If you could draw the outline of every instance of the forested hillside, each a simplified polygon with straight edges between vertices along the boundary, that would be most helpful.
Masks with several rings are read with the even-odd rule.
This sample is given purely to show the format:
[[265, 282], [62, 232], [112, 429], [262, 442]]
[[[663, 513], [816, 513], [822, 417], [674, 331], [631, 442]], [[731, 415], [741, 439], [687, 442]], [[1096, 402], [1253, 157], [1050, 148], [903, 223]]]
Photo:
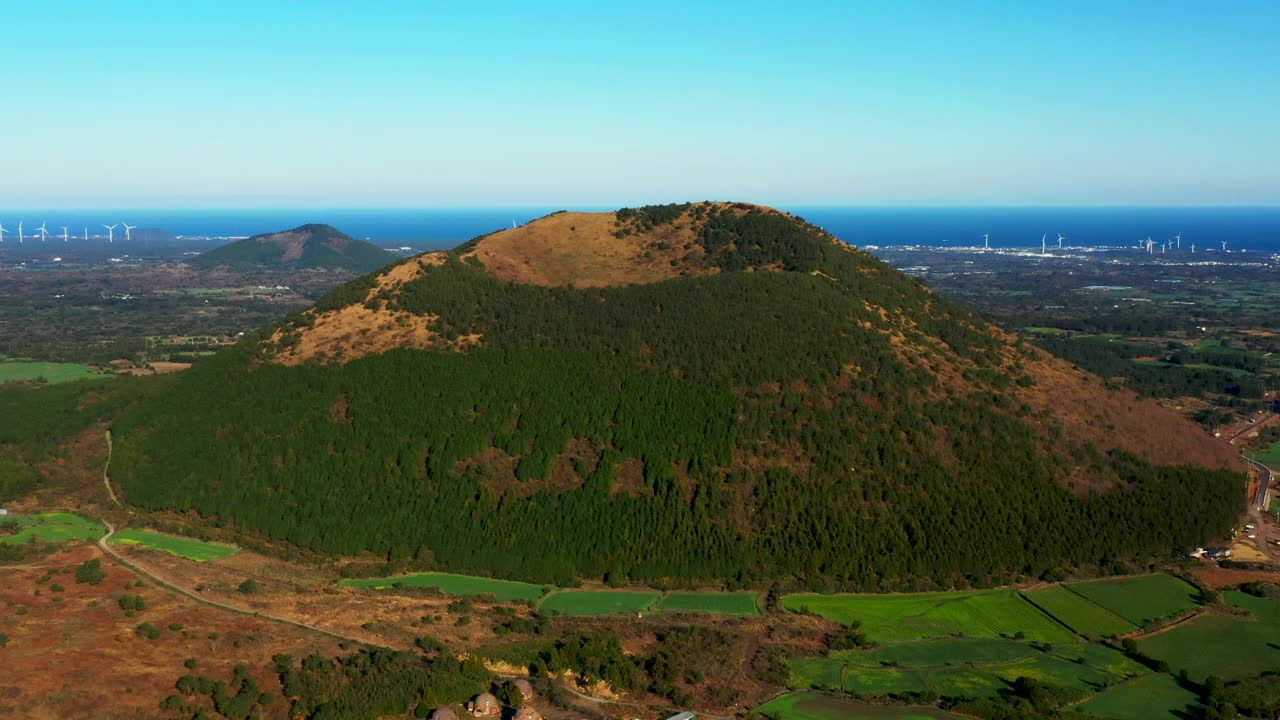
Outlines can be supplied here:
[[[546, 219], [566, 229], [595, 228], [596, 236], [563, 243], [529, 242], [516, 262], [502, 252], [533, 232], [482, 237], [448, 253], [419, 258], [340, 288], [309, 311], [185, 373], [117, 419], [113, 476], [137, 506], [195, 511], [222, 523], [317, 550], [417, 558], [443, 568], [570, 584], [577, 576], [719, 578], [753, 582], [785, 576], [836, 587], [889, 589], [969, 582], [989, 584], [1069, 566], [1166, 557], [1228, 529], [1241, 507], [1240, 475], [1219, 469], [1231, 461], [1197, 427], [1122, 395], [997, 332], [969, 312], [797, 218], [756, 206], [707, 203], [634, 209], [581, 219], [570, 213]], [[1173, 441], [1141, 458], [1118, 444], [1127, 427], [1096, 428], [1086, 410], [1117, 424], [1142, 422]], [[580, 288], [548, 281], [597, 253], [610, 253], [611, 271]], [[618, 240], [637, 244], [628, 254], [644, 264], [633, 277], [617, 259]], [[534, 280], [517, 282], [502, 276], [515, 267]]]
[[203, 253], [192, 261], [194, 265], [201, 267], [227, 266], [233, 268], [276, 267], [309, 268], [342, 268], [364, 273], [381, 267], [394, 260], [394, 256], [373, 244], [355, 239], [328, 225], [310, 224], [286, 231], [258, 235], [240, 240]]

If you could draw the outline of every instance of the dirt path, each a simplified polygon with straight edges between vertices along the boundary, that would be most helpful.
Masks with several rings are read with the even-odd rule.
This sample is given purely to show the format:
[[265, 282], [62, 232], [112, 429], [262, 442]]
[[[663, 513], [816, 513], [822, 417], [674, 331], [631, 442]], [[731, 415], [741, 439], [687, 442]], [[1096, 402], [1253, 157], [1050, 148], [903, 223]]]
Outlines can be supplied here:
[[107, 450], [107, 455], [104, 463], [102, 475], [104, 485], [109, 496], [113, 503], [120, 509], [124, 509], [132, 515], [132, 511], [125, 508], [116, 495], [111, 485], [108, 473], [113, 451], [113, 445], [111, 432], [108, 428], [104, 434]]

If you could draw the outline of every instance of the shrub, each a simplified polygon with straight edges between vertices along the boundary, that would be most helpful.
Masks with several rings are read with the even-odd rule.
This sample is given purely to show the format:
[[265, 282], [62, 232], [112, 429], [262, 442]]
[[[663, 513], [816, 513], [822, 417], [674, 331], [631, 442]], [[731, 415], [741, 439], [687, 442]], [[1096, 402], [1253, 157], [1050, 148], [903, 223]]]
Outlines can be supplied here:
[[241, 583], [237, 588], [237, 591], [243, 594], [253, 594], [258, 592], [261, 588], [260, 584], [254, 579], [250, 578]]

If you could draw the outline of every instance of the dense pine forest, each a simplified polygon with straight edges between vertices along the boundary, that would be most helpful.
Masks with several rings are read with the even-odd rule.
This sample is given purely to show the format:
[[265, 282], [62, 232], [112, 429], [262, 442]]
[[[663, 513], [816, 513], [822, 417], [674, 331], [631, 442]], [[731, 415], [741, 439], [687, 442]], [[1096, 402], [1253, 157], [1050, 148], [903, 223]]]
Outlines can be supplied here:
[[[1217, 536], [1235, 520], [1242, 498], [1239, 475], [1186, 467], [1158, 467], [1119, 451], [1107, 453], [1062, 439], [1054, 418], [1021, 402], [1016, 390], [1035, 383], [1022, 366], [1025, 353], [993, 335], [978, 318], [864, 254], [851, 251], [802, 221], [749, 206], [665, 206], [619, 212], [618, 230], [639, 233], [683, 217], [698, 220], [697, 242], [717, 273], [649, 284], [583, 289], [515, 284], [490, 275], [465, 246], [415, 280], [377, 293], [371, 278], [358, 281], [321, 301], [321, 311], [359, 302], [379, 311], [430, 315], [441, 338], [481, 337], [463, 352], [401, 349], [336, 363], [283, 367], [271, 362], [273, 352], [305, 335], [316, 313], [293, 317], [273, 343], [270, 329], [187, 372], [116, 417], [114, 473], [129, 502], [145, 508], [195, 511], [215, 522], [319, 551], [377, 554], [443, 568], [570, 585], [583, 575], [648, 581], [670, 577], [758, 583], [785, 577], [822, 589], [903, 589], [956, 584], [990, 584], [1077, 567], [1162, 558]], [[1088, 477], [1093, 490], [1070, 492], [1066, 477]]]

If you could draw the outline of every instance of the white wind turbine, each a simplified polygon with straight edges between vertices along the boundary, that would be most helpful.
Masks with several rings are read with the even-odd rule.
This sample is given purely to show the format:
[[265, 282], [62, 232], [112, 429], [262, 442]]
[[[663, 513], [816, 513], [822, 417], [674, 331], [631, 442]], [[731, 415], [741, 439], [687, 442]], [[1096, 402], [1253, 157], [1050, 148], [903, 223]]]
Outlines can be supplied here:
[[1227, 249], [1227, 241], [1221, 241], [1222, 246], [1222, 250], [1225, 252]]
[[126, 223], [121, 222], [125, 230], [125, 240], [130, 242], [131, 238], [131, 230], [136, 228], [138, 226], [131, 226]]
[[113, 241], [113, 233], [118, 224], [114, 224], [109, 226], [105, 224], [101, 226], [108, 230], [108, 242], [110, 245]]
[[1180, 249], [1181, 245], [1181, 241], [1182, 233], [1180, 232], [1175, 235], [1176, 245], [1176, 249]]
[[1152, 239], [1148, 235], [1147, 240], [1147, 250], [1149, 254], [1153, 254], [1153, 248], [1154, 244]]
[[68, 228], [65, 226], [61, 226], [62, 231], [62, 238], [65, 244], [68, 242]]
[[47, 223], [46, 221], [42, 221], [42, 225], [37, 229], [41, 236], [41, 241], [42, 243], [46, 242], [47, 238], [47, 231], [46, 227]]
[[0, 244], [4, 243], [3, 242], [4, 234], [6, 231], [1, 222], [0, 225]]
[[1042, 255], [1047, 254], [1047, 232], [1042, 235]]
[[1062, 244], [1066, 237], [1059, 232], [1057, 235], [1057, 243], [1058, 249], [1062, 249], [1063, 245]]
[[18, 228], [19, 240], [20, 245], [24, 242], [23, 228], [23, 222], [20, 220]]
[[89, 238], [87, 227], [85, 227], [84, 230], [84, 238], [85, 242], [88, 242]]
[[984, 233], [983, 237], [984, 239], [984, 250], [989, 250], [989, 233]]

